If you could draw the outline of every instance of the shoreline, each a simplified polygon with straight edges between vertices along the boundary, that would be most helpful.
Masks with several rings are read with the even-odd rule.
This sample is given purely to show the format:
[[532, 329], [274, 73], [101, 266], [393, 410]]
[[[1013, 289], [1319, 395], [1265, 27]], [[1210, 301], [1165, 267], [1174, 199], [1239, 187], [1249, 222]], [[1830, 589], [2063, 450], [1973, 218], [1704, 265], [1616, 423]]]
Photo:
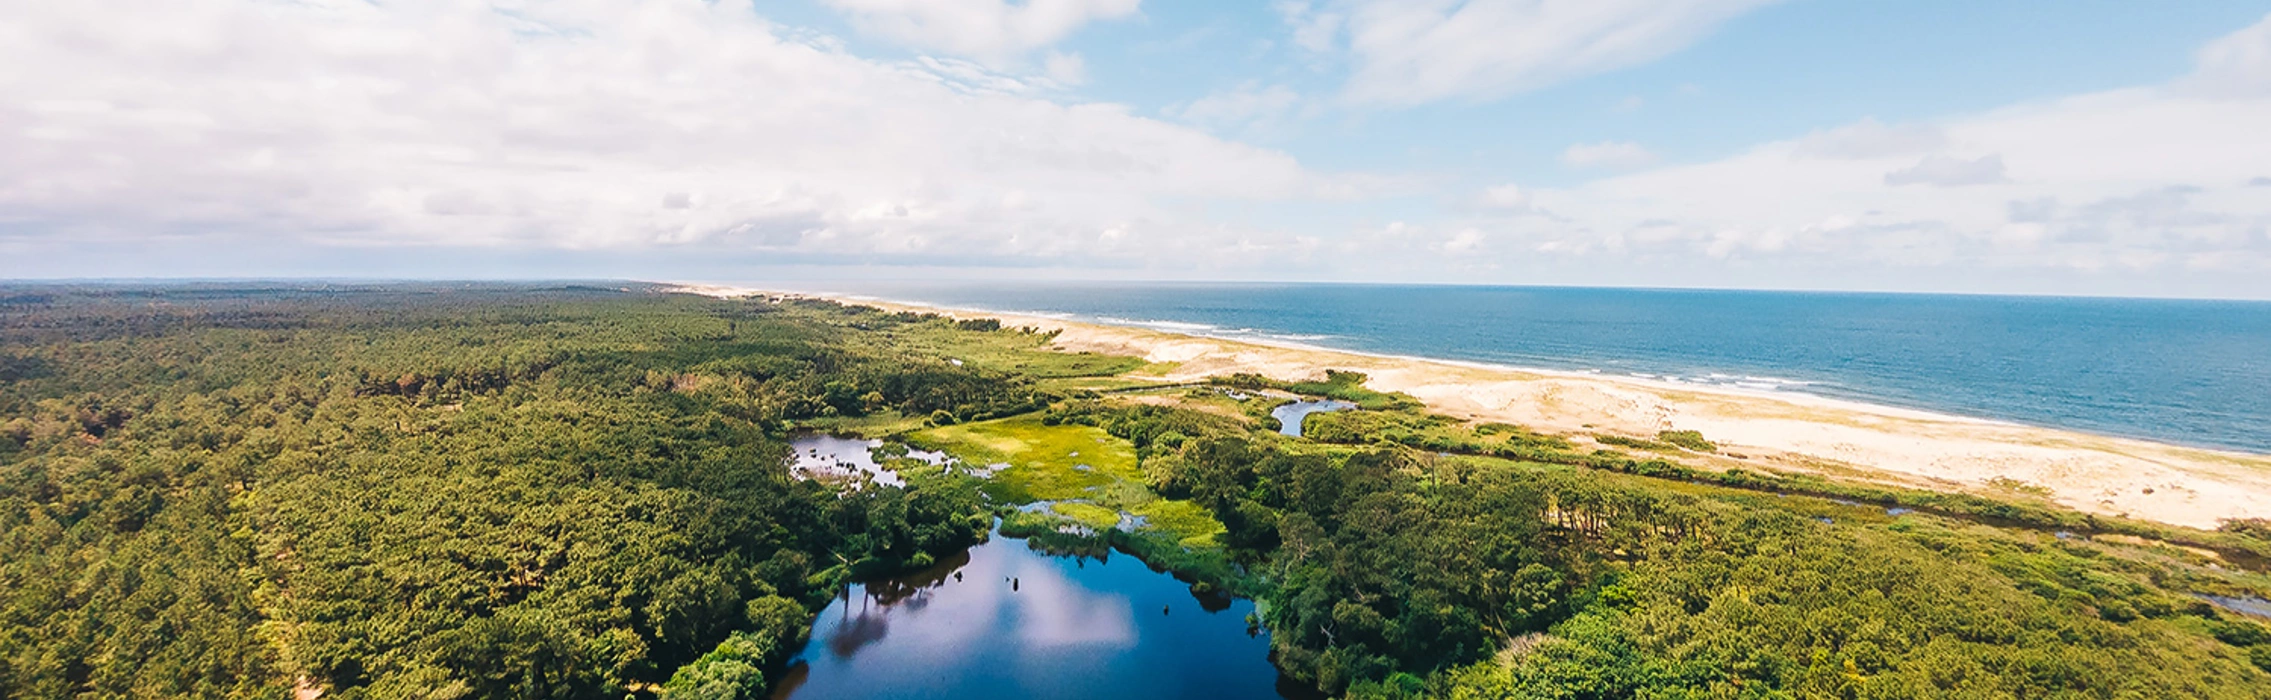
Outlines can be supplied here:
[[762, 295], [819, 298], [899, 310], [999, 318], [1007, 325], [1026, 325], [1059, 331], [1058, 349], [1138, 356], [1163, 368], [1147, 379], [1189, 381], [1248, 371], [1284, 380], [1312, 379], [1328, 368], [1365, 372], [1373, 389], [1409, 393], [1434, 411], [1470, 420], [1498, 420], [1584, 440], [1599, 433], [1652, 438], [1661, 430], [1697, 430], [1722, 447], [1719, 454], [1690, 453], [1675, 456], [1691, 466], [1805, 472], [1890, 485], [2011, 497], [2035, 496], [2076, 510], [2213, 530], [2225, 518], [2271, 517], [2271, 455], [2181, 445], [1785, 391], [1337, 349], [1272, 338], [1232, 338], [1047, 315], [964, 308], [847, 294], [675, 283], [664, 291], [727, 297]]
[[[1802, 392], [1694, 382], [1671, 381], [1630, 374], [1614, 374], [1601, 370], [1580, 370], [1533, 367], [1481, 361], [1337, 348], [1262, 334], [1252, 337], [1229, 337], [1196, 332], [1196, 327], [1220, 327], [1182, 322], [1088, 319], [1072, 314], [965, 307], [868, 295], [815, 291], [768, 290], [704, 285], [679, 285], [669, 291], [721, 296], [707, 289], [738, 296], [760, 294], [797, 296], [945, 314], [1013, 318], [1144, 331], [1183, 337], [1306, 352], [1330, 353], [1382, 360], [1436, 364], [1467, 369], [1563, 379], [1601, 381], [1656, 390], [1707, 393], [1814, 405], [1825, 408], [1874, 413], [1889, 417], [1954, 422], [1964, 422], [2003, 427], [2057, 431], [2117, 440], [2132, 440], [2181, 448], [2223, 453], [2236, 457], [2271, 457], [2271, 453], [2252, 453], [2225, 447], [2161, 442], [2152, 438], [2095, 433], [2081, 430], [1954, 413], [1922, 407], [1904, 406]], [[1810, 382], [1764, 378], [1770, 381], [1795, 384]], [[1177, 330], [1171, 325], [1191, 326], [1195, 330]]]

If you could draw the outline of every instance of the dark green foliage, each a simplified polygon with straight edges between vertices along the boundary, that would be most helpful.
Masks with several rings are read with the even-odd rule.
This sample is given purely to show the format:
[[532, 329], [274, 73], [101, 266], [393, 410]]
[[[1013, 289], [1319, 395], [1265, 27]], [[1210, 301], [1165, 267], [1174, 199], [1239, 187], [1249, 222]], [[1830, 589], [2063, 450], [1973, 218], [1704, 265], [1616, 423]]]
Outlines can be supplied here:
[[2243, 518], [2241, 519], [2227, 519], [2220, 522], [2219, 531], [2259, 540], [2271, 542], [2271, 518]]
[[1686, 450], [1702, 452], [1717, 452], [1717, 446], [1704, 438], [1700, 432], [1689, 430], [1666, 430], [1659, 433], [1657, 439], [1653, 440], [1606, 434], [1593, 436], [1595, 440], [1603, 444], [1645, 450], [1676, 453]]
[[[1655, 548], [1580, 612], [1506, 666], [1487, 664], [1460, 671], [1455, 683], [1463, 697], [1630, 697], [1648, 692], [1703, 697], [1757, 693], [1793, 697], [2271, 697], [2271, 677], [2246, 662], [2246, 653], [2187, 630], [2201, 620], [2148, 600], [2163, 595], [2057, 550], [2028, 551], [2018, 543], [1974, 531], [1911, 532], [1818, 526], [1785, 513], [1745, 510], [1721, 519], [1714, 538]], [[2109, 583], [2095, 596], [2059, 585], [2062, 576]], [[2094, 613], [2116, 604], [2155, 613], [2120, 621]]]
[[1664, 452], [1676, 452], [1680, 451], [1680, 446], [1666, 441], [1653, 440], [1608, 434], [1593, 435], [1595, 441], [1605, 445], [1609, 445], [1634, 449]]
[[1362, 373], [1327, 369], [1324, 381], [1299, 382], [1283, 385], [1284, 389], [1308, 395], [1314, 395], [1356, 403], [1361, 409], [1370, 410], [1417, 409], [1423, 405], [1411, 396], [1373, 391], [1363, 386], [1368, 377]]
[[1311, 414], [1304, 428], [1304, 436], [1315, 441], [1353, 445], [1393, 444], [1433, 452], [1481, 455], [1563, 464], [1582, 464], [1587, 456], [1575, 451], [1567, 440], [1504, 424], [1490, 423], [1468, 428], [1460, 420], [1446, 416], [1404, 410], [1382, 411], [1360, 410]]
[[[1662, 460], [1639, 461], [1611, 452], [1585, 456], [1511, 425], [1462, 432], [1456, 421], [1409, 412], [1348, 412], [1313, 416], [1309, 433], [1362, 448], [1289, 452], [1302, 442], [1216, 422], [1205, 414], [1162, 407], [1085, 405], [1061, 408], [1059, 418], [1104, 425], [1145, 445], [1143, 469], [1157, 491], [1205, 505], [1224, 523], [1232, 556], [1252, 566], [1281, 668], [1292, 677], [1353, 698], [1500, 697], [1632, 698], [1637, 697], [2267, 697], [2271, 677], [2255, 667], [2263, 626], [2220, 616], [2180, 586], [2230, 586], [2234, 582], [2188, 565], [2121, 558], [2045, 535], [1912, 514], [1894, 521], [1878, 508], [1693, 485], [1698, 480], [1757, 490], [1854, 488], [1756, 473], [1706, 474]], [[1437, 456], [1402, 445], [1455, 440], [1455, 451], [1533, 450], [1593, 470]], [[1975, 497], [1886, 490], [1884, 497], [2025, 516], [2032, 511]], [[2074, 517], [2046, 509], [2038, 518]]]
[[1304, 436], [1315, 441], [1345, 444], [1365, 444], [1377, 442], [1404, 444], [1425, 449], [1432, 445], [1442, 447], [1480, 447], [1481, 441], [1466, 442], [1431, 434], [1433, 430], [1456, 424], [1456, 420], [1441, 416], [1418, 415], [1401, 412], [1356, 410], [1312, 414], [1303, 427]]
[[1053, 408], [1043, 419], [1049, 424], [1074, 423], [1098, 427], [1113, 435], [1131, 441], [1140, 452], [1160, 447], [1171, 449], [1180, 447], [1182, 441], [1194, 437], [1244, 435], [1255, 427], [1234, 418], [1188, 410], [1153, 405], [1109, 406], [1093, 401], [1073, 401]]
[[663, 686], [660, 695], [664, 700], [753, 700], [765, 697], [768, 685], [763, 670], [780, 652], [759, 637], [737, 632], [718, 644], [716, 648], [693, 662], [679, 668]]
[[765, 669], [774, 668], [791, 653], [803, 646], [810, 631], [810, 615], [799, 602], [778, 596], [766, 596], [750, 601], [746, 607], [747, 630], [735, 632], [703, 656], [677, 669], [663, 686], [661, 696], [666, 700], [754, 700], [768, 696]]
[[[1290, 512], [1279, 521], [1281, 548], [1270, 567], [1278, 581], [1269, 620], [1287, 672], [1331, 692], [1364, 681], [1385, 681], [1391, 689], [1409, 685], [1388, 675], [1398, 671], [1421, 674], [1486, 658], [1505, 637], [1543, 629], [1567, 615], [1573, 595], [1601, 570], [1601, 553], [1680, 540], [1695, 532], [1694, 505], [1572, 474], [1438, 473], [1393, 451], [1354, 454], [1337, 467], [1310, 474], [1285, 500]], [[1331, 487], [1317, 482], [1338, 477]]]
[[1690, 430], [1666, 430], [1660, 432], [1658, 436], [1660, 440], [1685, 449], [1703, 452], [1717, 452], [1717, 446], [1705, 439], [1701, 432]]
[[[1315, 441], [1360, 446], [1398, 445], [1437, 453], [1473, 455], [1603, 470], [1656, 478], [1778, 493], [1814, 495], [1977, 519], [2000, 525], [2058, 531], [2131, 535], [2214, 550], [2233, 559], [2257, 562], [2271, 561], [2271, 528], [2258, 520], [2229, 520], [2216, 532], [2207, 532], [2124, 518], [2100, 516], [2037, 504], [1999, 500], [1968, 494], [1895, 488], [1837, 482], [1806, 474], [1765, 473], [1738, 469], [1706, 472], [1661, 458], [1639, 459], [1610, 449], [1581, 454], [1562, 438], [1542, 435], [1515, 426], [1488, 423], [1468, 428], [1456, 419], [1409, 409], [1311, 414], [1304, 435]], [[1694, 431], [1663, 431], [1659, 441], [1608, 435], [1593, 436], [1600, 443], [1676, 454], [1689, 450], [1716, 451], [1716, 447]], [[1267, 381], [1249, 374], [1224, 383]]]
[[941, 324], [933, 317], [903, 318], [817, 303], [771, 304], [595, 290], [460, 286], [327, 290], [184, 288], [56, 288], [42, 304], [0, 307], [0, 591], [0, 697], [284, 697], [300, 682], [336, 697], [612, 697], [668, 680], [683, 688], [762, 690], [763, 672], [799, 643], [814, 605], [845, 577], [900, 568], [973, 543], [987, 526], [974, 484], [942, 478], [849, 493], [787, 477], [782, 429], [799, 417], [889, 411], [984, 415], [1027, 410], [1050, 399], [1021, 379], [892, 348], [879, 328]]
[[1409, 395], [1374, 391], [1363, 386], [1368, 377], [1358, 372], [1327, 369], [1323, 381], [1283, 382], [1258, 375], [1244, 373], [1210, 379], [1212, 384], [1250, 390], [1274, 389], [1352, 402], [1366, 410], [1402, 410], [1423, 408], [1423, 404]]
[[[290, 289], [202, 286], [0, 289], [0, 693], [0, 697], [287, 697], [300, 685], [337, 697], [760, 698], [808, 629], [809, 613], [846, 580], [924, 566], [984, 535], [988, 519], [973, 481], [911, 472], [908, 486], [847, 490], [791, 479], [783, 466], [787, 430], [815, 421], [953, 424], [1051, 407], [1040, 422], [1089, 424], [1131, 442], [1151, 487], [1203, 507], [1225, 525], [1220, 548], [1186, 549], [1170, 535], [1060, 530], [1065, 519], [1006, 512], [1001, 530], [1056, 552], [1136, 555], [1195, 584], [1261, 598], [1279, 663], [1294, 679], [1357, 698], [2265, 697], [2271, 694], [2271, 627], [2215, 608], [2194, 594], [2262, 597], [2265, 581], [2177, 551], [2116, 547], [2050, 533], [2119, 533], [2211, 547], [2241, 566], [2271, 552], [2271, 528], [2246, 520], [2206, 533], [2019, 503], [1742, 470], [1710, 471], [1606, 450], [1583, 454], [1561, 437], [1423, 414], [1408, 397], [1370, 392], [1352, 372], [1294, 385], [1243, 375], [1221, 385], [1294, 390], [1364, 403], [1367, 410], [1313, 415], [1307, 440], [1281, 437], [1244, 418], [1088, 397], [1067, 403], [1035, 381], [1129, 366], [1125, 358], [1032, 355], [1040, 334], [821, 301], [719, 301], [603, 287], [417, 286]], [[1699, 434], [1667, 432], [1641, 442], [1673, 452], [1713, 449]], [[1938, 513], [1889, 516], [1887, 505]]]

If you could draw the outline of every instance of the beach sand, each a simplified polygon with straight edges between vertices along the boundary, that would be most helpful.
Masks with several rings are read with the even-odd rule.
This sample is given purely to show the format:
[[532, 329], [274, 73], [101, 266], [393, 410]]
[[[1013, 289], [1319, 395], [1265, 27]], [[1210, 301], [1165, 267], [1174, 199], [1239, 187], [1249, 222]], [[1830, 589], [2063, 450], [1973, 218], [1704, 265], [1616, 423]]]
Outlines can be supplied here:
[[[2271, 456], [2202, 449], [1864, 404], [1784, 392], [1749, 391], [1601, 375], [1536, 371], [1414, 358], [1378, 356], [1293, 345], [1260, 344], [1023, 315], [968, 311], [841, 297], [846, 302], [967, 317], [1000, 318], [1005, 325], [1057, 330], [1058, 349], [1135, 356], [1154, 363], [1153, 380], [1177, 383], [1244, 372], [1285, 380], [1318, 379], [1327, 368], [1369, 374], [1368, 387], [1414, 395], [1435, 412], [1473, 420], [1506, 422], [1581, 439], [1600, 433], [1652, 438], [1661, 430], [1696, 430], [1721, 447], [1719, 455], [1683, 454], [1679, 460], [1704, 469], [1741, 467], [1815, 473], [1843, 479], [2007, 497], [2039, 496], [2077, 510], [2213, 529], [2222, 518], [2271, 517]], [[679, 290], [717, 296], [746, 296], [759, 290], [689, 285]]]

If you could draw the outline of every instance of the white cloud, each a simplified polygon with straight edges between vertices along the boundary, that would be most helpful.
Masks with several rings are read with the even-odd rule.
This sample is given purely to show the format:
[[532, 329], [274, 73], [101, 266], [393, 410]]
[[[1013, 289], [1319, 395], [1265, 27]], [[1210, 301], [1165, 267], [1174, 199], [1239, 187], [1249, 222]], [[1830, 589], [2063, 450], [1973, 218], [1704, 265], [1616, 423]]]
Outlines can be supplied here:
[[[1227, 236], [1265, 236], [1194, 222], [1190, 202], [1297, 199], [1348, 189], [1277, 152], [1241, 145], [1105, 104], [1060, 104], [1026, 95], [955, 62], [881, 63], [846, 54], [824, 38], [802, 38], [753, 14], [747, 4], [673, 0], [633, 3], [445, 0], [282, 4], [257, 0], [121, 0], [105, 3], [41, 3], [14, 9], [1, 37], [0, 139], [0, 254], [18, 274], [37, 270], [14, 252], [34, 244], [96, 246], [170, 236], [374, 246], [419, 245], [630, 250], [698, 244], [728, 251], [861, 256], [947, 252], [972, 259], [1125, 260], [1210, 248]], [[1107, 246], [1096, 243], [1106, 230], [1124, 233]]]
[[915, 69], [912, 75], [935, 81], [957, 90], [972, 93], [1004, 95], [1025, 95], [1063, 87], [1045, 75], [1038, 77], [1023, 77], [998, 71], [979, 63], [962, 59], [921, 56], [909, 62], [909, 67]]
[[1485, 244], [1486, 236], [1480, 229], [1466, 228], [1460, 230], [1437, 245], [1437, 249], [1445, 253], [1454, 254], [1465, 254], [1474, 252]]
[[1029, 0], [1014, 4], [1005, 0], [823, 0], [848, 15], [859, 29], [924, 49], [940, 51], [994, 63], [1003, 62], [1032, 50], [1055, 44], [1090, 22], [1128, 18], [1138, 11], [1140, 0]]
[[2271, 15], [2249, 27], [2219, 39], [2202, 48], [2196, 55], [2197, 71], [2180, 87], [2199, 94], [2228, 97], [2254, 97], [2271, 96]]
[[1235, 129], [1259, 125], [1269, 125], [1288, 116], [1301, 101], [1300, 95], [1290, 88], [1282, 85], [1263, 86], [1250, 82], [1229, 90], [1216, 92], [1184, 104], [1171, 106], [1164, 110], [1166, 114], [1181, 120], [1220, 129]]
[[[2172, 270], [2222, 271], [2248, 281], [2245, 271], [2271, 272], [2271, 198], [2263, 195], [2271, 147], [2261, 125], [2271, 124], [2271, 95], [2199, 90], [2210, 76], [2223, 85], [2232, 58], [2271, 50], [2271, 34], [2260, 24], [2216, 42], [2194, 74], [2163, 86], [2113, 90], [1912, 124], [1887, 125], [1867, 120], [1758, 146], [1718, 161], [1654, 168], [1569, 187], [1518, 190], [1523, 205], [1554, 212], [1554, 218], [1477, 216], [1473, 219], [1505, 249], [1615, 257], [1619, 263], [1681, 266], [1698, 255], [1771, 264], [1782, 275], [1810, 269], [1940, 269], [1960, 279], [2010, 278], [2009, 270], [2116, 272], [2168, 276]], [[1570, 162], [1604, 160], [1614, 144], [1591, 144], [1591, 150], [1567, 154]], [[2271, 296], [2271, 286], [2222, 292]], [[1823, 278], [1819, 285], [1851, 284], [1843, 278]]]
[[1076, 53], [1050, 52], [1043, 62], [1043, 74], [1060, 86], [1075, 86], [1086, 82], [1087, 76], [1086, 62], [1083, 57]]
[[[2176, 254], [2216, 254], [2223, 263], [2271, 270], [2271, 248], [2257, 235], [2271, 219], [2271, 202], [2246, 186], [2248, 172], [2271, 160], [2271, 146], [2256, 136], [2260, 123], [2271, 123], [2271, 101], [2206, 101], [2139, 90], [2086, 96], [1941, 123], [1954, 142], [1992, 147], [1999, 155], [1970, 159], [1938, 154], [1916, 161], [1817, 158], [1806, 152], [1803, 139], [1767, 144], [1726, 160], [1635, 173], [1570, 189], [1533, 191], [1533, 201], [1570, 220], [1531, 234], [1542, 240], [1580, 229], [1602, 244], [1652, 237], [1651, 250], [1671, 255], [1683, 249], [1724, 257], [1772, 256], [1788, 265], [1817, 264], [2112, 269], [2189, 259]], [[1908, 182], [1948, 185], [1991, 180], [1995, 187], [1912, 187]], [[1885, 175], [1909, 165], [1907, 179]], [[2186, 182], [2227, 184], [2185, 187]]]
[[1477, 204], [1487, 209], [1517, 211], [1529, 210], [1532, 206], [1530, 192], [1514, 184], [1502, 184], [1485, 188], [1477, 198]]
[[1917, 155], [1936, 151], [1948, 146], [1947, 136], [1939, 127], [1928, 124], [1885, 125], [1870, 117], [1859, 122], [1836, 128], [1816, 131], [1803, 138], [1797, 147], [1801, 154], [1814, 157], [1840, 159], [1863, 159]]
[[1886, 173], [1883, 180], [1886, 184], [1895, 186], [1920, 184], [1951, 187], [2007, 182], [2004, 163], [1997, 153], [1970, 159], [1965, 159], [1936, 154], [1927, 156], [1913, 165]]
[[1657, 158], [1654, 154], [1637, 143], [1629, 142], [1605, 141], [1597, 143], [1570, 145], [1561, 155], [1562, 162], [1567, 165], [1580, 168], [1625, 169], [1640, 167], [1653, 163]]
[[1340, 12], [1328, 9], [1321, 9], [1306, 0], [1283, 0], [1273, 5], [1291, 28], [1294, 44], [1312, 52], [1327, 52], [1333, 50], [1345, 18]]
[[[707, 259], [1114, 270], [1132, 277], [1294, 275], [1343, 278], [1618, 283], [1658, 282], [1752, 284], [1728, 270], [1892, 269], [1917, 278], [2005, 279], [1979, 270], [2222, 270], [2239, 280], [2271, 280], [2270, 93], [2246, 89], [2271, 40], [2261, 23], [2204, 48], [2192, 76], [2162, 84], [1893, 125], [1864, 120], [1760, 145], [1716, 161], [1663, 166], [1635, 142], [1571, 145], [1564, 162], [1613, 174], [1568, 188], [1525, 187], [1424, 172], [1381, 178], [1313, 172], [1286, 154], [1209, 135], [1303, 115], [1316, 99], [1270, 81], [1254, 81], [1144, 118], [1117, 104], [1067, 104], [1060, 88], [1085, 76], [1080, 55], [1034, 48], [1032, 73], [946, 56], [882, 62], [850, 54], [835, 40], [767, 22], [742, 2], [573, 0], [114, 0], [23, 5], [0, 24], [0, 275], [49, 274], [41, 250], [133, 254], [158, 242], [228, 241], [213, 257], [235, 257], [308, 241], [401, 257], [534, 259], [571, 249], [608, 257], [697, 250]], [[1298, 8], [1307, 20], [1357, 31], [1319, 17], [1362, 9], [1345, 1]]]
[[1686, 48], [1728, 19], [1776, 0], [1594, 0], [1578, 2], [1559, 0], [1340, 0], [1313, 7], [1306, 3], [1280, 4], [1299, 44], [1313, 48], [1345, 46], [1355, 66], [1344, 97], [1358, 103], [1409, 105], [1451, 98], [1481, 99], [1534, 89], [1572, 78], [1638, 65]]

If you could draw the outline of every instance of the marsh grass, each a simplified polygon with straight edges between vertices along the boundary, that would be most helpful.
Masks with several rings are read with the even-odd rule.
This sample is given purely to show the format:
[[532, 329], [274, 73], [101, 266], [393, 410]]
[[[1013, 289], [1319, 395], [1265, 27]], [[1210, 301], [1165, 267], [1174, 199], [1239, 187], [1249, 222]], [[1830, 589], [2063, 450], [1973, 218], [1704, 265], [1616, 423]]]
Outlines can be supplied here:
[[1011, 466], [994, 474], [986, 487], [988, 493], [1005, 502], [1026, 503], [1041, 500], [1077, 500], [1099, 498], [1114, 481], [1141, 481], [1133, 446], [1098, 429], [1076, 425], [1045, 426], [1036, 416], [1021, 416], [998, 420], [941, 427], [914, 434], [914, 442], [950, 452], [967, 461], [982, 463], [1006, 463]]
[[1051, 504], [1051, 510], [1080, 524], [1099, 531], [1115, 527], [1120, 521], [1120, 511], [1091, 503], [1067, 501]]
[[1145, 485], [1133, 445], [1098, 428], [1076, 424], [1045, 425], [1038, 416], [1021, 416], [998, 420], [939, 427], [910, 434], [907, 441], [918, 446], [946, 451], [967, 462], [978, 464], [1008, 463], [981, 487], [996, 502], [1014, 504], [1053, 501], [1051, 513], [1097, 529], [1108, 529], [1116, 525], [1122, 512], [1144, 517], [1145, 529], [1190, 547], [1219, 547], [1217, 536], [1225, 527], [1205, 509], [1188, 502], [1163, 499]]
[[1131, 512], [1146, 519], [1147, 529], [1169, 534], [1184, 548], [1220, 548], [1220, 535], [1225, 532], [1225, 526], [1204, 508], [1190, 501], [1154, 498], [1131, 507]]
[[906, 416], [894, 409], [856, 417], [844, 416], [820, 417], [800, 420], [795, 423], [794, 429], [809, 430], [839, 435], [855, 435], [872, 438], [892, 435], [920, 429], [927, 425], [924, 416]]
[[944, 321], [903, 327], [883, 334], [892, 347], [913, 354], [953, 358], [975, 367], [1012, 373], [1039, 380], [1052, 380], [1072, 378], [1109, 378], [1135, 371], [1149, 364], [1140, 358], [1098, 354], [1091, 352], [1050, 352], [1056, 333], [1022, 328], [1006, 328], [985, 332], [970, 332]]
[[1158, 385], [1158, 380], [1129, 377], [1124, 375], [1103, 377], [1068, 377], [1040, 380], [1037, 385], [1051, 390], [1069, 394], [1081, 392], [1110, 392], [1146, 389]]

